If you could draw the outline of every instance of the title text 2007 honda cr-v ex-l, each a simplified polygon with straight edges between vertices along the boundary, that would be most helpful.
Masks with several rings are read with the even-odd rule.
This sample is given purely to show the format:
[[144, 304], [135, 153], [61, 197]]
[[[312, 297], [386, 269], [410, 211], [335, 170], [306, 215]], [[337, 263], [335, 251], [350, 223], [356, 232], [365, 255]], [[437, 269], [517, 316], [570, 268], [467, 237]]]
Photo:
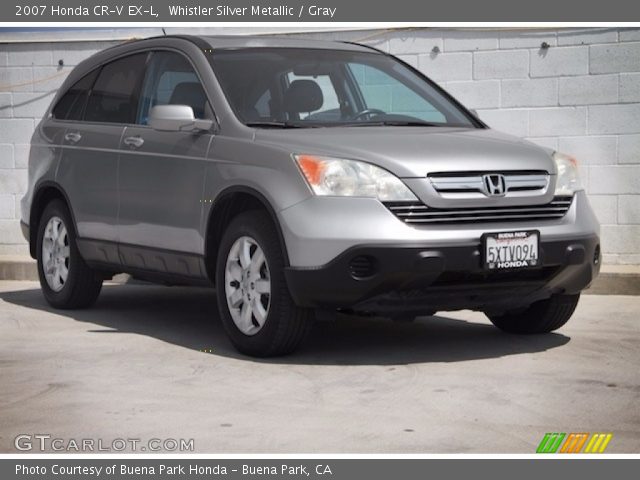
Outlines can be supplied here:
[[392, 56], [362, 45], [277, 38], [168, 36], [126, 43], [103, 51], [82, 62], [71, 72], [32, 137], [28, 190], [22, 202], [22, 228], [37, 262], [42, 289], [49, 304], [59, 308], [84, 308], [96, 302], [103, 281], [122, 271], [144, 280], [177, 285], [214, 285], [223, 326], [235, 347], [248, 355], [265, 356], [292, 352], [308, 330], [315, 311], [357, 313], [408, 319], [442, 310], [470, 309], [484, 312], [497, 327], [511, 333], [545, 333], [561, 327], [571, 317], [582, 291], [600, 271], [599, 225], [580, 185], [574, 158], [492, 130], [428, 78]]

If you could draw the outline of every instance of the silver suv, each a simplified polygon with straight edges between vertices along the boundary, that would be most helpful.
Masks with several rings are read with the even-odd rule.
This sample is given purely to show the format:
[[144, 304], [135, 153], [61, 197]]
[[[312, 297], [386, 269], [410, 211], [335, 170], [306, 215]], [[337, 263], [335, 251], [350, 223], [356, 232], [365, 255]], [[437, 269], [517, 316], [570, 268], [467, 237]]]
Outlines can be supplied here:
[[86, 308], [96, 301], [103, 281], [122, 271], [148, 281], [177, 285], [215, 285], [221, 319], [232, 343], [245, 354], [263, 356], [290, 353], [302, 340], [316, 311], [381, 315], [406, 320], [444, 310], [470, 309], [484, 312], [497, 327], [511, 333], [545, 333], [561, 327], [572, 315], [581, 293], [598, 273], [600, 261], [599, 227], [579, 181], [575, 159], [492, 130], [425, 75], [392, 56], [362, 45], [273, 38], [169, 36], [132, 42], [102, 51], [77, 66], [66, 80], [31, 139], [28, 191], [22, 201], [22, 228], [37, 262], [43, 294], [57, 308]]

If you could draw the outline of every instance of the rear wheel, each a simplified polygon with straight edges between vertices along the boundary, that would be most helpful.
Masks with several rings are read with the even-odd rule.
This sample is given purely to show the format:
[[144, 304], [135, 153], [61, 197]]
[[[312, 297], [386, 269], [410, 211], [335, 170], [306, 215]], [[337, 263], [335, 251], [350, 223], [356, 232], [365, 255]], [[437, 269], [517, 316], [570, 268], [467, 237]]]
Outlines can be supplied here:
[[295, 350], [308, 333], [314, 311], [296, 306], [289, 293], [284, 274], [285, 263], [279, 238], [270, 217], [261, 211], [251, 211], [239, 215], [231, 221], [223, 236], [218, 253], [216, 269], [216, 279], [218, 306], [224, 328], [235, 347], [241, 352], [253, 356], [263, 357], [287, 354]]
[[532, 334], [547, 333], [558, 329], [568, 322], [574, 312], [579, 300], [580, 294], [575, 295], [556, 295], [544, 300], [536, 302], [531, 305], [525, 310], [521, 312], [506, 313], [499, 315], [487, 315], [495, 326], [506, 332], [521, 334]]
[[40, 283], [45, 298], [49, 304], [56, 308], [65, 309], [84, 308], [92, 305], [96, 301], [102, 287], [102, 279], [84, 261], [80, 256], [77, 246], [75, 233], [69, 212], [65, 204], [59, 200], [54, 200], [45, 207], [38, 226], [37, 245], [37, 264]]

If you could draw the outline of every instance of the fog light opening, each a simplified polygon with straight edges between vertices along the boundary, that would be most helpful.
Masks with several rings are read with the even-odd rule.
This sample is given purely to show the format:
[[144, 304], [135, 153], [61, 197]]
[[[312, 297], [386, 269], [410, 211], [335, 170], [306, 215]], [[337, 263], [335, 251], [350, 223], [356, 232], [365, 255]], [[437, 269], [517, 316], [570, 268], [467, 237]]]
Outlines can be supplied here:
[[601, 260], [601, 249], [599, 243], [595, 248], [593, 261], [594, 265], [599, 265], [599, 264]]
[[349, 271], [352, 277], [357, 280], [361, 280], [373, 277], [377, 272], [376, 266], [377, 262], [375, 257], [368, 255], [360, 255], [353, 258], [349, 263]]

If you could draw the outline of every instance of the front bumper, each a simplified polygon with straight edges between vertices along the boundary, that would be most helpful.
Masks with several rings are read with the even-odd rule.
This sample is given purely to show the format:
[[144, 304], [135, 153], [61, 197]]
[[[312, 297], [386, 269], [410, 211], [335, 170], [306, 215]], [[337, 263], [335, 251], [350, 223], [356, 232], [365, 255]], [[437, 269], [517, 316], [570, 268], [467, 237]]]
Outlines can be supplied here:
[[[599, 225], [583, 192], [577, 192], [566, 216], [556, 220], [484, 223], [480, 222], [461, 225], [443, 225], [418, 228], [404, 224], [376, 200], [351, 198], [311, 198], [279, 213], [290, 262], [286, 275], [290, 291], [295, 301], [302, 306], [326, 308], [351, 308], [363, 311], [411, 310], [415, 311], [469, 309], [502, 311], [528, 305], [556, 293], [578, 293], [588, 286], [600, 269]], [[541, 268], [503, 272], [484, 272], [481, 263], [481, 236], [488, 232], [531, 230], [540, 231]]]
[[327, 265], [320, 268], [287, 268], [286, 275], [290, 291], [296, 303], [302, 306], [321, 308], [350, 308], [355, 310], [380, 313], [397, 311], [410, 312], [468, 309], [499, 312], [524, 306], [557, 293], [575, 294], [587, 287], [599, 272], [600, 264], [599, 237], [595, 235], [578, 239], [540, 242], [541, 267], [537, 268], [495, 272], [482, 270], [480, 245], [431, 247], [411, 246], [361, 246], [348, 250]]

